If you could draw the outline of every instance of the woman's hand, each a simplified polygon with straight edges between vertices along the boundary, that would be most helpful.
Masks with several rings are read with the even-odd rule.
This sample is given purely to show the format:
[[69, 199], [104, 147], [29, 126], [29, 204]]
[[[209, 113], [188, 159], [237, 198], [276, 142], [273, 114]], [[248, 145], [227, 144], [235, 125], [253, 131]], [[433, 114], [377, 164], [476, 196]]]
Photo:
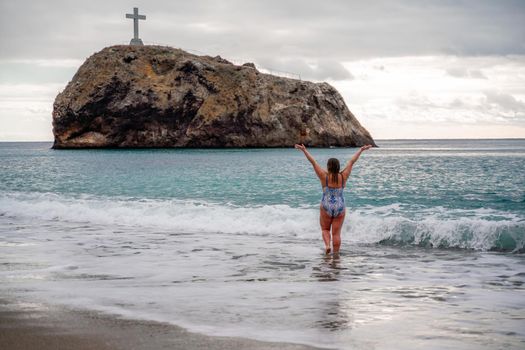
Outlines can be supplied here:
[[374, 146], [370, 145], [364, 145], [356, 152], [348, 162], [346, 166], [343, 170], [342, 173], [344, 177], [348, 178], [351, 172], [353, 165], [356, 163], [360, 156], [362, 152], [367, 150]]
[[304, 144], [295, 144], [294, 147], [296, 149], [301, 150], [308, 160], [312, 165], [314, 169], [321, 182], [325, 175], [325, 172], [319, 165], [315, 160], [312, 155], [308, 152]]

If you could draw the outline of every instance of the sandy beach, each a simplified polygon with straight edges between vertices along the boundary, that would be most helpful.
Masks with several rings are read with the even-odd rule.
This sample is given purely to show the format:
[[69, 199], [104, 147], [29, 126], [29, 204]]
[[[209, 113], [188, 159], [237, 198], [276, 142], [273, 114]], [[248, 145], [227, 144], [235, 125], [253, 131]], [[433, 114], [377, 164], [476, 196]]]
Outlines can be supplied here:
[[208, 336], [190, 332], [180, 327], [164, 323], [126, 319], [91, 311], [69, 309], [56, 306], [19, 302], [3, 299], [0, 302], [0, 348], [7, 350], [51, 350], [72, 349], [81, 350], [146, 349], [150, 350], [163, 349], [210, 349], [214, 350], [225, 349], [252, 349], [256, 350], [271, 349], [298, 350], [317, 349], [312, 347], [295, 344], [264, 342], [235, 337], [220, 337]]

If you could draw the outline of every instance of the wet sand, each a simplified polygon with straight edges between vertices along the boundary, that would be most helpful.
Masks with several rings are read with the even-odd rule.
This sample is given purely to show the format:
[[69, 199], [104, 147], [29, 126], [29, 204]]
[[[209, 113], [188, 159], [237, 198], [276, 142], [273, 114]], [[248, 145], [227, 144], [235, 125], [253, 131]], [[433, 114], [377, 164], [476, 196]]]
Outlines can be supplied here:
[[97, 312], [73, 310], [55, 306], [18, 302], [4, 299], [0, 299], [0, 348], [7, 350], [50, 350], [73, 349], [77, 350], [142, 349], [154, 350], [159, 349], [184, 349], [188, 350], [197, 349], [252, 349], [256, 350], [271, 349], [298, 350], [317, 349], [312, 347], [297, 344], [264, 342], [243, 338], [210, 336], [189, 332], [180, 327], [165, 323], [125, 319], [115, 316], [103, 314]]

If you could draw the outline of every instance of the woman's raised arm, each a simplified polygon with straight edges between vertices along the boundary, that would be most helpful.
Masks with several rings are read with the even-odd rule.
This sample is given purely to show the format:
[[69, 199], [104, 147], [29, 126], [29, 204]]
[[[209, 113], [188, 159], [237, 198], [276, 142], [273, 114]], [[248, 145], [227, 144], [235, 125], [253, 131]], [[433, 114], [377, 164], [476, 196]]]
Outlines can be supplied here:
[[302, 151], [308, 160], [312, 165], [314, 169], [314, 170], [321, 181], [323, 181], [324, 176], [325, 177], [326, 173], [316, 161], [311, 154], [307, 151], [305, 146], [302, 144], [295, 144], [295, 148]]
[[365, 145], [360, 148], [352, 157], [348, 162], [344, 169], [343, 168], [342, 174], [345, 180], [347, 179], [351, 172], [353, 165], [356, 163], [360, 156], [362, 152], [367, 150], [371, 148], [373, 146], [371, 145]]

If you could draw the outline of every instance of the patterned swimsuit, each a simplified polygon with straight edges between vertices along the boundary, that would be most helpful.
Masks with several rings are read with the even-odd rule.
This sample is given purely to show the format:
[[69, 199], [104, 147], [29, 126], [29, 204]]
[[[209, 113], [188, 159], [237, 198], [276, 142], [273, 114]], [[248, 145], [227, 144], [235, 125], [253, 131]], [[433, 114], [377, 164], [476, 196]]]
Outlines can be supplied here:
[[338, 216], [344, 212], [345, 208], [345, 203], [343, 194], [344, 182], [341, 188], [328, 187], [328, 174], [326, 177], [326, 185], [323, 189], [323, 194], [321, 202], [322, 207], [328, 215], [329, 215], [333, 218]]

